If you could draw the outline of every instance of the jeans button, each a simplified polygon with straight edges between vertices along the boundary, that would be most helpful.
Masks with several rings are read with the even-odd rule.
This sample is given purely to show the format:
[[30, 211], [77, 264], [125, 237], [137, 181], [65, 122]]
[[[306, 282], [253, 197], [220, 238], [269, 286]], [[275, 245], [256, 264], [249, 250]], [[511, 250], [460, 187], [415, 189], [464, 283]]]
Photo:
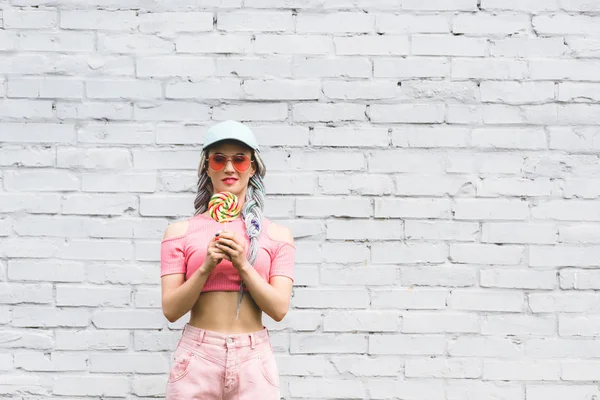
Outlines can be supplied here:
[[233, 343], [233, 339], [230, 337], [228, 337], [227, 340], [228, 343]]

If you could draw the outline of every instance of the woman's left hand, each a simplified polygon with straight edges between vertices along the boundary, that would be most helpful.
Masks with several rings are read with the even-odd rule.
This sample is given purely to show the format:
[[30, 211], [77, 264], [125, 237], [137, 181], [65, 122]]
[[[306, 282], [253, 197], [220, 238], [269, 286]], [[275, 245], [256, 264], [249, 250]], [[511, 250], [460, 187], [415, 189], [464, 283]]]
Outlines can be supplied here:
[[246, 255], [246, 245], [245, 241], [237, 236], [232, 232], [225, 232], [220, 232], [216, 245], [218, 248], [228, 255], [234, 267], [239, 271], [245, 267], [248, 262]]

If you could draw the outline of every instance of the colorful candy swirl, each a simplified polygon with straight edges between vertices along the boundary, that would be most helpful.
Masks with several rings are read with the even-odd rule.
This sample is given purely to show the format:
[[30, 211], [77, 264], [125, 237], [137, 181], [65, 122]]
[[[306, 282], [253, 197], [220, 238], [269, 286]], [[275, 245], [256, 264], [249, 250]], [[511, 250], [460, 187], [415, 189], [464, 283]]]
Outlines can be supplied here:
[[230, 192], [219, 192], [212, 196], [209, 202], [209, 208], [210, 216], [218, 222], [227, 222], [235, 220], [241, 211], [241, 206], [236, 195]]

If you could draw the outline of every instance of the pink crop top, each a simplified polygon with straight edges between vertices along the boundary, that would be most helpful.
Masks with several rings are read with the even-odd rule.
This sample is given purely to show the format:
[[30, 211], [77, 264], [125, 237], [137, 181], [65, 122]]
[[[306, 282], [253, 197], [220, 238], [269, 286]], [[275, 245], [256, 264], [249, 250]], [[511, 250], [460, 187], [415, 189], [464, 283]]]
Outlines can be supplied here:
[[[201, 266], [205, 259], [208, 243], [214, 236], [217, 231], [222, 230], [224, 224], [220, 224], [207, 215], [202, 214], [189, 218], [189, 223], [187, 231], [184, 235], [165, 239], [161, 243], [161, 277], [168, 274], [175, 274], [184, 273], [186, 281]], [[267, 218], [263, 218], [263, 223], [259, 240], [259, 247], [256, 261], [254, 267], [261, 277], [268, 282], [271, 276], [285, 276], [293, 280], [295, 246], [285, 242], [274, 240], [267, 233], [270, 222]], [[238, 291], [241, 283], [241, 277], [230, 261], [223, 259], [210, 274], [201, 292], [218, 291]], [[249, 248], [249, 239], [245, 231], [245, 223], [239, 218], [226, 224], [226, 230], [246, 239], [246, 247]]]

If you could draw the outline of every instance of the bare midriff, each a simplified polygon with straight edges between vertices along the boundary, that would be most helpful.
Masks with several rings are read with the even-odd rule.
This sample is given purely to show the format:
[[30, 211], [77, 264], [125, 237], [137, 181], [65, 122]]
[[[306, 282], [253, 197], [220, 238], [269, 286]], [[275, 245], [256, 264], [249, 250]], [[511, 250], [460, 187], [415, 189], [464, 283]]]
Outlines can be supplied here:
[[238, 300], [238, 292], [230, 291], [215, 291], [202, 293], [197, 301], [191, 309], [189, 324], [202, 329], [223, 333], [229, 333], [233, 334], [255, 332], [263, 329], [262, 316], [262, 312], [252, 298], [249, 292], [246, 292], [243, 297], [239, 313], [239, 319], [236, 320], [236, 312]]

